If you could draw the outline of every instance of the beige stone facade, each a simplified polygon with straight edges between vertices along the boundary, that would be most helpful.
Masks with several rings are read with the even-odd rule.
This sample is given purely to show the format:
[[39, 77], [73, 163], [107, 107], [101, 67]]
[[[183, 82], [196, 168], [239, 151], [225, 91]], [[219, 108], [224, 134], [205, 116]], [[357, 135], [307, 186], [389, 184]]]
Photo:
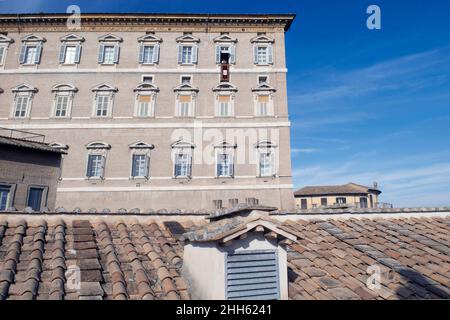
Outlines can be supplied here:
[[[81, 16], [81, 29], [68, 30], [65, 15], [24, 15], [17, 19], [15, 15], [0, 15], [0, 45], [4, 48], [0, 66], [0, 126], [27, 130], [46, 135], [46, 142], [68, 149], [63, 161], [62, 178], [58, 186], [57, 205], [70, 210], [76, 207], [86, 210], [90, 208], [128, 209], [212, 209], [249, 201], [285, 209], [294, 209], [290, 156], [290, 123], [288, 117], [284, 36], [294, 17], [289, 15], [248, 16], [244, 15], [161, 15], [88, 15]], [[229, 67], [230, 82], [220, 82], [221, 65], [217, 62], [217, 46], [232, 47], [233, 58]], [[142, 63], [142, 45], [154, 48], [149, 63]], [[219, 154], [229, 154], [232, 160], [218, 170]], [[180, 62], [180, 46], [191, 47], [181, 58], [196, 59], [189, 63]], [[177, 170], [174, 161], [186, 153], [186, 165], [181, 159]], [[140, 172], [132, 165], [141, 159]], [[62, 46], [71, 48], [61, 58]], [[262, 47], [258, 57], [260, 63], [255, 63], [258, 47]], [[103, 61], [112, 64], [99, 63], [100, 50]]]

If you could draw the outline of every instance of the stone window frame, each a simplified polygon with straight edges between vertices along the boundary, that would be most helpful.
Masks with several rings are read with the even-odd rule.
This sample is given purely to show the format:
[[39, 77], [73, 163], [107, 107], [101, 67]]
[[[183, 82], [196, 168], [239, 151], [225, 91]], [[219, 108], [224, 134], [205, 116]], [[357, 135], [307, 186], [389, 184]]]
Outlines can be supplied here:
[[231, 64], [235, 65], [236, 63], [236, 44], [238, 41], [237, 39], [232, 37], [227, 34], [221, 34], [221, 35], [213, 39], [213, 41], [215, 44], [215, 62], [218, 66], [219, 65], [221, 64], [220, 57], [220, 47], [228, 47], [230, 51], [230, 58], [229, 62], [230, 66]]
[[[156, 147], [152, 144], [150, 144], [140, 140], [136, 142], [129, 145], [131, 159], [130, 166], [130, 179], [134, 180], [138, 179], [142, 179], [149, 180], [150, 178], [150, 171], [151, 151]], [[133, 173], [133, 165], [134, 156], [137, 155], [145, 155], [147, 158], [147, 175], [145, 176], [134, 176]]]
[[[114, 102], [115, 95], [118, 91], [119, 90], [115, 87], [106, 83], [103, 83], [96, 86], [90, 90], [94, 93], [93, 102], [92, 114], [91, 117], [94, 118], [110, 118], [112, 117]], [[97, 115], [98, 97], [101, 96], [109, 96], [107, 115], [103, 116], [99, 116]]]
[[[264, 34], [261, 34], [251, 39], [250, 41], [253, 46], [253, 64], [256, 66], [269, 66], [274, 64], [274, 44], [275, 40], [272, 38]], [[267, 48], [266, 57], [266, 62], [264, 63], [260, 63], [258, 57], [258, 48], [261, 47], [265, 47]]]
[[[70, 84], [66, 83], [61, 83], [56, 85], [52, 88], [53, 98], [53, 103], [51, 117], [57, 119], [71, 118], [74, 97], [76, 92], [78, 92], [78, 88]], [[67, 96], [68, 98], [68, 102], [67, 106], [66, 115], [64, 116], [57, 116], [56, 113], [58, 97], [60, 96]]]
[[0, 34], [0, 48], [4, 49], [3, 50], [2, 56], [0, 58], [0, 69], [4, 69], [6, 62], [6, 60], [10, 44], [14, 43], [14, 40], [10, 38], [5, 35]]
[[[237, 144], [232, 144], [225, 141], [224, 142], [217, 144], [214, 145], [215, 163], [215, 177], [218, 178], [234, 178], [235, 176], [235, 165], [236, 161], [235, 160], [236, 154], [235, 150], [237, 149]], [[227, 154], [231, 156], [231, 174], [229, 175], [219, 175], [218, 168], [219, 163], [218, 162], [218, 158], [219, 154]]]
[[[277, 148], [278, 150], [278, 145], [274, 144], [269, 140], [262, 140], [255, 145], [256, 152], [257, 156], [257, 177], [264, 178], [277, 177], [278, 173], [278, 163], [277, 159], [278, 155]], [[261, 174], [261, 154], [263, 153], [270, 154], [270, 158], [271, 174]]]
[[[12, 89], [13, 97], [12, 108], [10, 116], [11, 119], [29, 119], [30, 117], [33, 101], [35, 95], [38, 91], [38, 89], [26, 83], [22, 83]], [[23, 117], [19, 116], [18, 118], [16, 115], [17, 101], [19, 97], [22, 97], [25, 96], [28, 98], [26, 107], [25, 114]]]
[[[275, 105], [274, 100], [275, 94], [277, 90], [273, 87], [266, 83], [263, 83], [252, 89], [254, 105], [254, 116], [257, 117], [274, 117], [275, 115]], [[260, 114], [259, 109], [259, 97], [261, 96], [265, 96], [267, 95], [269, 99], [268, 104], [268, 111], [267, 115], [264, 115]]]
[[[238, 91], [237, 87], [231, 83], [227, 82], [222, 82], [215, 86], [212, 90], [214, 94], [214, 113], [215, 117], [224, 118], [229, 118], [235, 116], [235, 102], [236, 94]], [[230, 112], [228, 115], [220, 115], [220, 104], [219, 97], [222, 96], [229, 96], [230, 98], [229, 104]]]
[[[98, 38], [99, 46], [97, 61], [98, 65], [103, 66], [116, 66], [119, 64], [120, 60], [120, 44], [124, 40], [120, 37], [110, 33], [107, 34], [102, 36]], [[107, 46], [112, 46], [115, 48], [114, 51], [114, 58], [112, 63], [105, 63], [104, 57], [105, 55], [105, 47]]]
[[[159, 92], [159, 88], [152, 83], [146, 82], [142, 82], [135, 87], [133, 91], [135, 92], [135, 96], [134, 111], [133, 115], [137, 118], [155, 118], [156, 99]], [[144, 116], [140, 116], [138, 111], [139, 107], [139, 96], [151, 96], [151, 101], [149, 105], [149, 110], [148, 115]]]
[[[172, 175], [173, 179], [188, 179], [188, 180], [192, 179], [193, 163], [193, 152], [196, 145], [190, 142], [182, 140], [179, 140], [171, 145], [172, 150], [171, 154], [173, 169]], [[179, 176], [176, 175], [176, 156], [181, 154], [188, 155], [188, 162], [187, 175]]]
[[[62, 66], [72, 66], [77, 65], [80, 63], [82, 48], [82, 44], [85, 40], [86, 39], [82, 37], [75, 34], [69, 34], [65, 36], [60, 38], [61, 46], [60, 45], [59, 58], [59, 64]], [[67, 47], [76, 47], [75, 61], [72, 63], [67, 63], [66, 61]]]
[[[9, 192], [8, 196], [6, 210], [4, 211], [9, 211], [7, 210], [14, 207], [16, 188], [17, 190], [17, 184], [9, 182], [4, 182], [0, 180], [0, 187], [2, 187], [9, 188]], [[0, 211], [1, 213], [1, 209]]]
[[[139, 50], [138, 57], [138, 61], [140, 66], [150, 66], [154, 65], [159, 64], [160, 54], [160, 49], [162, 41], [162, 39], [158, 37], [151, 33], [145, 35], [138, 38]], [[145, 62], [143, 58], [144, 48], [148, 46], [152, 46], [154, 47], [152, 57], [152, 61], [150, 62]]]
[[[46, 39], [42, 37], [38, 36], [34, 34], [29, 34], [29, 35], [22, 37], [21, 40], [22, 43], [20, 48], [19, 57], [19, 64], [22, 66], [36, 66], [40, 64], [43, 50], [43, 45], [46, 41]], [[28, 50], [28, 47], [36, 47], [36, 55], [33, 63], [26, 63]]]
[[[174, 88], [175, 98], [175, 117], [182, 118], [191, 118], [195, 117], [196, 101], [197, 95], [199, 91], [199, 89], [191, 84], [185, 83], [183, 83]], [[186, 116], [181, 115], [179, 111], [180, 111], [180, 97], [183, 96], [190, 96], [191, 98], [188, 115]]]
[[[86, 145], [87, 152], [86, 159], [86, 168], [85, 175], [87, 180], [104, 180], [105, 178], [106, 169], [107, 157], [111, 148], [111, 145], [105, 142], [101, 141], [93, 141]], [[90, 156], [102, 156], [102, 171], [100, 176], [89, 176], [89, 162]]]
[[25, 203], [26, 207], [29, 207], [28, 204], [31, 189], [35, 188], [36, 189], [41, 189], [42, 191], [40, 208], [39, 209], [37, 212], [42, 211], [42, 209], [47, 207], [48, 201], [48, 197], [49, 187], [46, 185], [42, 185], [32, 184], [27, 186], [27, 192], [26, 201]]
[[[177, 38], [176, 37], [177, 47], [177, 62], [179, 66], [194, 66], [198, 64], [199, 46], [200, 39], [199, 39], [195, 37], [190, 33], [185, 33], [184, 35]], [[191, 57], [191, 62], [187, 63], [183, 63], [183, 47], [191, 47], [192, 49]]]

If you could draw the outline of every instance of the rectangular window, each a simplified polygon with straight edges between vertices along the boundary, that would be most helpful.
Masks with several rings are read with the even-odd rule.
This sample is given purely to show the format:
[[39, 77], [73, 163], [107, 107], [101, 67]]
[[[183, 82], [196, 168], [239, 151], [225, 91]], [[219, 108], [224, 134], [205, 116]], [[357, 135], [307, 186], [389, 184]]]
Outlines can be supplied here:
[[96, 116], [99, 117], [104, 117], [108, 116], [108, 111], [109, 107], [110, 97], [105, 95], [100, 95], [97, 97], [96, 106]]
[[337, 197], [336, 199], [336, 203], [339, 204], [346, 204], [346, 198], [344, 197]]
[[175, 177], [186, 177], [190, 176], [191, 172], [191, 158], [189, 154], [176, 154], [175, 157]]
[[232, 300], [239, 299], [271, 300], [280, 298], [278, 256], [275, 250], [241, 250], [228, 253], [226, 259], [226, 299]]
[[238, 205], [239, 201], [238, 199], [229, 199], [229, 208], [232, 208]]
[[139, 155], [135, 154], [132, 158], [132, 176], [135, 177], [148, 177], [148, 156], [146, 155]]
[[191, 76], [181, 76], [181, 84], [190, 84], [191, 82]]
[[260, 85], [266, 83], [268, 83], [268, 76], [264, 75], [262, 76], [258, 76], [258, 84]]
[[153, 76], [145, 75], [143, 76], [142, 77], [142, 82], [147, 83], [153, 83]]
[[223, 117], [230, 116], [232, 115], [231, 104], [231, 97], [228, 95], [219, 95], [217, 104], [218, 102], [217, 108], [218, 106], [217, 115], [218, 116]]
[[368, 208], [368, 201], [366, 197], [361, 197], [360, 200], [360, 208]]
[[69, 96], [58, 95], [56, 98], [55, 107], [55, 116], [58, 117], [66, 117], [68, 114], [68, 108], [69, 100]]
[[89, 154], [88, 159], [87, 177], [103, 177], [104, 165], [104, 157], [101, 155], [90, 155]]
[[142, 62], [144, 64], [150, 64], [154, 63], [154, 53], [155, 47], [154, 45], [148, 46], [150, 45], [147, 45], [143, 47], [143, 51]]
[[222, 200], [213, 200], [213, 202], [215, 209], [221, 209], [223, 208], [222, 204]]
[[6, 50], [6, 47], [2, 46], [0, 46], [0, 65], [3, 65], [4, 63], [5, 54]]
[[272, 167], [272, 158], [271, 153], [265, 152], [261, 153], [260, 154], [260, 176], [270, 176], [273, 174]]
[[104, 46], [104, 53], [103, 60], [103, 64], [114, 64], [115, 62], [115, 46]]
[[232, 155], [230, 154], [218, 154], [217, 157], [217, 171], [216, 173], [218, 177], [229, 177], [233, 176], [233, 164]]
[[181, 63], [184, 64], [192, 64], [193, 62], [193, 47], [191, 46], [182, 46], [182, 54]]
[[43, 192], [44, 190], [43, 188], [31, 187], [29, 190], [27, 202], [27, 207], [31, 207], [34, 211], [40, 211], [41, 209]]
[[35, 46], [28, 46], [26, 47], [25, 60], [25, 64], [35, 64], [37, 59], [37, 47]]
[[16, 99], [15, 108], [14, 117], [19, 118], [26, 117], [27, 113], [27, 109], [30, 97], [28, 96], [18, 96]]
[[323, 207], [327, 206], [327, 198], [321, 198], [321, 206], [325, 206]]
[[270, 114], [269, 105], [270, 102], [269, 95], [260, 95], [259, 94], [258, 99], [257, 116], [266, 116]]
[[10, 193], [11, 191], [9, 186], [0, 186], [0, 211], [2, 211], [6, 210], [11, 206], [9, 202], [10, 200]]
[[177, 116], [183, 117], [187, 117], [191, 116], [191, 110], [192, 100], [192, 96], [188, 95], [181, 95], [178, 100], [178, 112]]
[[67, 64], [75, 64], [77, 55], [77, 46], [66, 46], [65, 56], [64, 63]]
[[260, 64], [267, 64], [268, 62], [268, 47], [264, 46], [258, 46], [256, 50], [257, 50], [257, 63]]
[[147, 117], [152, 115], [151, 105], [152, 101], [152, 96], [148, 95], [140, 95], [138, 98], [137, 112], [137, 116], [140, 117]]

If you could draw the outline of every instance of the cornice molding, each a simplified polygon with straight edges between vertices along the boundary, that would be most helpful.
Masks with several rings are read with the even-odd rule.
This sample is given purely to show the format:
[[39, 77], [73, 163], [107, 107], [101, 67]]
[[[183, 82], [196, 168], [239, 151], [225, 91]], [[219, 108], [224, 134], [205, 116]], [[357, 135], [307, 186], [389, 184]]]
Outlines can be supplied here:
[[[108, 14], [89, 13], [80, 15], [82, 30], [85, 31], [107, 26], [108, 28], [116, 26], [139, 27], [147, 30], [157, 26], [163, 26], [167, 29], [185, 26], [193, 27], [195, 26], [204, 28], [219, 27], [226, 29], [230, 27], [239, 28], [253, 27], [274, 28], [282, 28], [287, 32], [296, 15], [293, 14], [269, 14], [265, 15], [215, 14]], [[0, 14], [0, 26], [4, 27], [8, 26], [18, 28], [37, 26], [53, 29], [59, 29], [63, 28], [67, 30], [66, 22], [70, 15], [66, 14]]]

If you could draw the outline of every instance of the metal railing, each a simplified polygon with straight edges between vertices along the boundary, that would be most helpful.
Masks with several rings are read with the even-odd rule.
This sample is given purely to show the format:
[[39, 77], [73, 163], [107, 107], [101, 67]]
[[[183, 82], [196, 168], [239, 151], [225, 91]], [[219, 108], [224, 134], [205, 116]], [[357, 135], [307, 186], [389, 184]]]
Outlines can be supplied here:
[[1, 127], [0, 128], [0, 136], [4, 136], [6, 137], [18, 139], [27, 140], [35, 142], [39, 142], [44, 143], [45, 141], [45, 135], [35, 133], [27, 131], [22, 130], [12, 129]]

